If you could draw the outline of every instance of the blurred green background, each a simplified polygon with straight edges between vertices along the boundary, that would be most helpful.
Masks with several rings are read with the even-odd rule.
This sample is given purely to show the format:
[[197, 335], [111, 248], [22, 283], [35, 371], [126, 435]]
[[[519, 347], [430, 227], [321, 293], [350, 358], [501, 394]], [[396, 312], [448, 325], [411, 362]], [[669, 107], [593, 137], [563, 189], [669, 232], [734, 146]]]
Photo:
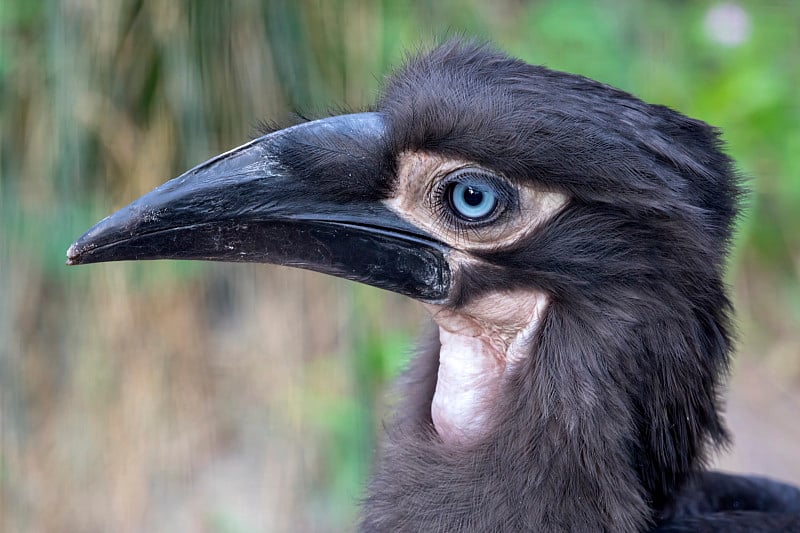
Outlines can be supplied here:
[[337, 531], [351, 529], [385, 408], [385, 388], [404, 363], [424, 312], [401, 297], [315, 274], [265, 266], [160, 262], [64, 267], [65, 249], [92, 223], [191, 166], [247, 140], [261, 120], [287, 121], [294, 111], [313, 117], [370, 105], [389, 71], [410, 51], [423, 49], [447, 36], [464, 35], [486, 39], [530, 62], [587, 75], [719, 126], [743, 172], [752, 178], [749, 210], [742, 218], [728, 277], [738, 304], [741, 342], [729, 410], [738, 444], [722, 465], [800, 481], [798, 413], [800, 377], [800, 2], [580, 1], [576, 0], [356, 1], [1, 0], [0, 5], [0, 528], [4, 531]]

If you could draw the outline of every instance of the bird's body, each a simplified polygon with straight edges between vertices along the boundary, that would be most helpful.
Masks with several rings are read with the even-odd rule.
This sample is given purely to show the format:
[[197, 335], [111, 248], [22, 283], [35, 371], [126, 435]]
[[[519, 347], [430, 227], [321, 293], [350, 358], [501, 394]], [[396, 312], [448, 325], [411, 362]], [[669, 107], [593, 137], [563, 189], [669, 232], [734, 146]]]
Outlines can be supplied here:
[[392, 419], [364, 501], [364, 531], [640, 531], [662, 526], [664, 531], [762, 529], [800, 530], [800, 490], [769, 481], [704, 473], [708, 453], [728, 440], [720, 412], [720, 388], [730, 359], [730, 305], [721, 276], [741, 192], [731, 161], [721, 150], [716, 130], [705, 124], [592, 80], [529, 65], [482, 46], [452, 42], [414, 59], [392, 77], [374, 112], [331, 118], [272, 133], [213, 160], [168, 183], [93, 228], [69, 250], [70, 263], [169, 257], [271, 262], [309, 268], [390, 289], [423, 301], [433, 317], [433, 329], [401, 382], [402, 399]]

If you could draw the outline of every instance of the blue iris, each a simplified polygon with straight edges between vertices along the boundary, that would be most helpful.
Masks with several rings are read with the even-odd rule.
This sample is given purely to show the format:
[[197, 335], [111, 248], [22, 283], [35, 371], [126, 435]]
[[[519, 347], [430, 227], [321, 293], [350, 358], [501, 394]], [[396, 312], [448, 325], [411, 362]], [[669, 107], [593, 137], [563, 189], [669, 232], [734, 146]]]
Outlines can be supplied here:
[[451, 190], [451, 205], [458, 215], [470, 220], [479, 220], [487, 217], [493, 213], [497, 204], [497, 198], [494, 192], [485, 185], [478, 185], [466, 183], [456, 183]]

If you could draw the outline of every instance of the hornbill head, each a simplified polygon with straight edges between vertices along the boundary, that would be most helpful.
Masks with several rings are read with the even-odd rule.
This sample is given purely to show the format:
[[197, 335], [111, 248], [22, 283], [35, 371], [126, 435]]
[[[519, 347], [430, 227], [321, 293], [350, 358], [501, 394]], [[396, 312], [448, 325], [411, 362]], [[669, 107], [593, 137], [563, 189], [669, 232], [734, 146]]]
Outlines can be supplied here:
[[729, 355], [729, 309], [721, 276], [740, 191], [715, 129], [661, 106], [647, 104], [624, 92], [582, 77], [527, 64], [480, 45], [451, 42], [412, 60], [390, 78], [374, 111], [323, 119], [271, 133], [215, 158], [170, 181], [97, 224], [68, 249], [68, 263], [171, 258], [276, 263], [315, 270], [395, 291], [425, 303], [439, 335], [412, 366], [405, 400], [393, 425], [367, 496], [365, 527], [381, 530], [421, 523], [465, 528], [524, 527], [635, 530], [645, 526], [705, 459], [708, 444], [720, 444], [727, 438], [718, 410], [718, 385]]

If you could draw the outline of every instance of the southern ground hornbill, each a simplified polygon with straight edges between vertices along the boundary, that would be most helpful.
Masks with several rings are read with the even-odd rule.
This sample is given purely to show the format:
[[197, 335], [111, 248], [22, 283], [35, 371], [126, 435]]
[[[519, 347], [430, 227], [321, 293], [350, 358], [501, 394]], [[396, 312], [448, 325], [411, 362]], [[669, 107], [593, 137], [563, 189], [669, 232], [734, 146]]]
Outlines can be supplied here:
[[271, 133], [213, 159], [164, 184], [91, 228], [68, 250], [68, 264], [163, 258], [264, 262], [306, 268], [392, 290], [419, 300], [430, 311], [434, 328], [401, 381], [403, 398], [391, 420], [365, 496], [361, 528], [365, 531], [639, 531], [658, 527], [665, 531], [800, 530], [800, 490], [773, 481], [707, 472], [703, 467], [710, 452], [729, 440], [720, 414], [720, 392], [731, 354], [731, 306], [721, 277], [742, 190], [715, 129], [665, 107], [647, 104], [624, 92], [586, 78], [527, 64], [482, 45], [453, 41], [411, 60], [390, 78], [374, 110], [313, 121]]

